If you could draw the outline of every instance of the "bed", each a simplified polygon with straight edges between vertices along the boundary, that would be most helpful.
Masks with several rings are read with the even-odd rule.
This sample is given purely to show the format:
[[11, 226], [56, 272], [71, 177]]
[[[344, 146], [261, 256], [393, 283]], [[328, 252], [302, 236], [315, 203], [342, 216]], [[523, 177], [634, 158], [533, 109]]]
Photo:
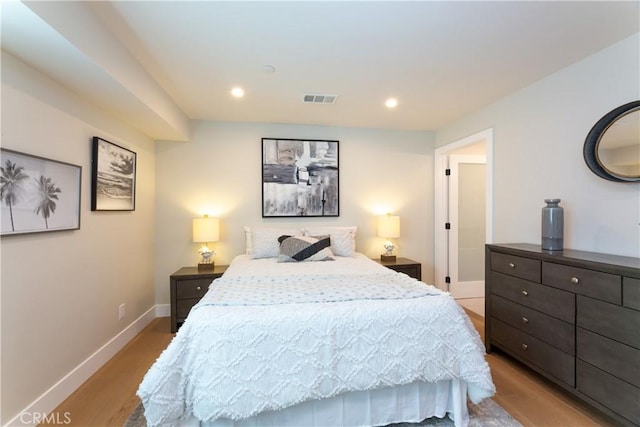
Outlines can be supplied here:
[[[208, 292], [192, 310], [173, 340], [146, 374], [138, 390], [149, 426], [172, 425], [208, 427], [385, 425], [401, 422], [418, 422], [426, 418], [449, 416], [458, 427], [468, 424], [467, 400], [477, 403], [493, 395], [495, 390], [480, 338], [467, 316], [450, 295], [424, 283], [386, 268], [344, 245], [340, 248], [337, 236], [330, 235], [301, 239], [284, 235], [287, 240], [271, 246], [268, 256], [256, 256], [255, 252], [235, 257], [225, 275], [212, 282]], [[307, 243], [316, 246], [314, 254], [301, 260], [289, 259], [292, 252], [282, 253], [282, 247], [294, 240], [294, 252]], [[324, 248], [316, 251], [323, 240]]]

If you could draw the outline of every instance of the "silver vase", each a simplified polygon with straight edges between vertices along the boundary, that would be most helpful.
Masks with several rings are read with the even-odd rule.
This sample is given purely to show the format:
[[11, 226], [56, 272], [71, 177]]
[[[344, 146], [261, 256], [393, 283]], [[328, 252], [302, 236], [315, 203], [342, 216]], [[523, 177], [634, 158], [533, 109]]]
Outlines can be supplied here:
[[556, 251], [563, 251], [564, 209], [558, 205], [561, 199], [545, 199], [546, 206], [542, 208], [542, 220], [541, 245], [543, 250]]

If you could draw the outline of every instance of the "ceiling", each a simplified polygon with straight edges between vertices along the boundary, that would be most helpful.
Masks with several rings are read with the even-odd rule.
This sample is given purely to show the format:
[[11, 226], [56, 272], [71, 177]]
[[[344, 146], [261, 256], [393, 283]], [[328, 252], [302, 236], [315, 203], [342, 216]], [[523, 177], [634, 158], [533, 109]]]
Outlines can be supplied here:
[[[284, 123], [413, 130], [435, 130], [629, 36], [640, 31], [640, 1], [535, 2], [434, 1], [286, 1], [204, 1], [34, 2], [2, 1], [2, 49], [45, 74], [92, 103], [157, 140], [188, 140], [190, 120], [206, 120]], [[338, 95], [335, 104], [303, 104], [304, 93], [324, 93]], [[243, 87], [246, 96], [234, 99], [229, 92], [234, 85]], [[396, 97], [399, 105], [393, 110], [383, 106], [388, 97]], [[275, 72], [265, 72], [265, 65], [273, 67]]]

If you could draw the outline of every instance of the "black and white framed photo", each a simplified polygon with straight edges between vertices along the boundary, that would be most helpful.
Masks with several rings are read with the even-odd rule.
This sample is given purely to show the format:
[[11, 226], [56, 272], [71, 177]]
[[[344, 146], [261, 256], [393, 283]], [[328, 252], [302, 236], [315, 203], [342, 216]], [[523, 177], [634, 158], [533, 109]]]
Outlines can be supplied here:
[[80, 229], [81, 184], [82, 170], [81, 166], [32, 155], [2, 148], [0, 152], [0, 162], [1, 236]]
[[339, 159], [338, 140], [315, 140], [262, 138], [262, 193], [263, 217], [339, 217]]
[[135, 211], [136, 165], [136, 153], [120, 146], [98, 137], [93, 137], [92, 172], [91, 211]]

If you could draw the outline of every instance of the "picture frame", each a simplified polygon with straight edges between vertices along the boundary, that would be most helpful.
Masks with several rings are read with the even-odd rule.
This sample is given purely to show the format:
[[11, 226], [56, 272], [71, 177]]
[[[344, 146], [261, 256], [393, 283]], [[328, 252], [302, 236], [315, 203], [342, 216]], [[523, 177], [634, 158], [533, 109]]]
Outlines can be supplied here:
[[136, 169], [137, 153], [99, 137], [92, 137], [92, 171], [91, 194], [91, 211], [135, 211], [136, 183]]
[[262, 217], [339, 217], [339, 141], [333, 140], [291, 139], [279, 138], [262, 138]]
[[82, 166], [37, 156], [8, 149], [0, 148], [0, 204], [1, 215], [0, 236], [6, 236], [80, 229]]

